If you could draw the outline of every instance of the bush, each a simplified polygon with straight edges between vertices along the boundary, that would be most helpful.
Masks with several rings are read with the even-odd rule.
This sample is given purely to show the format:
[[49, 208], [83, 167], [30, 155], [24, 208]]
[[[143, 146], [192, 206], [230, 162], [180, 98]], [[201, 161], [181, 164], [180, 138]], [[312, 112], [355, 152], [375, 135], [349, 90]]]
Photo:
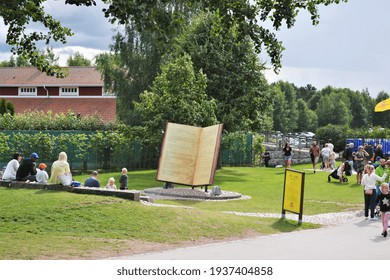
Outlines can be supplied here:
[[80, 118], [71, 111], [65, 114], [61, 113], [55, 115], [51, 112], [35, 111], [31, 111], [23, 114], [16, 114], [14, 117], [10, 112], [0, 115], [0, 130], [81, 130], [86, 131], [107, 130], [111, 130], [115, 128], [115, 124], [111, 123], [105, 124], [98, 115], [87, 116]]

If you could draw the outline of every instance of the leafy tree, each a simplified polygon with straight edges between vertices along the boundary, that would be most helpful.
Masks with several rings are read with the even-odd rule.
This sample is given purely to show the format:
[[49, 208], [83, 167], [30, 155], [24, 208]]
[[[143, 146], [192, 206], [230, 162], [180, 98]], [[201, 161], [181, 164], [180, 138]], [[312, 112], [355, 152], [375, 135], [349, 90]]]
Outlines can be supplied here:
[[133, 101], [139, 101], [139, 96], [143, 91], [147, 90], [158, 73], [162, 54], [157, 46], [158, 44], [155, 33], [145, 31], [141, 32], [135, 31], [132, 25], [128, 24], [125, 29], [124, 34], [117, 34], [114, 39], [115, 41], [111, 48], [114, 54], [102, 54], [97, 57], [96, 61], [98, 69], [102, 72], [104, 79], [106, 89], [109, 89], [117, 95], [117, 115], [118, 119], [127, 124], [134, 125], [140, 124], [139, 116], [134, 111]]
[[205, 92], [207, 80], [206, 76], [201, 71], [195, 72], [190, 58], [187, 54], [172, 61], [164, 63], [161, 67], [161, 74], [155, 80], [150, 90], [141, 94], [140, 101], [135, 103], [135, 109], [142, 116], [143, 122], [147, 135], [144, 139], [152, 141], [153, 145], [161, 142], [161, 135], [156, 135], [156, 131], [163, 131], [167, 122], [172, 122], [197, 126], [206, 126], [216, 124], [217, 120], [215, 116], [216, 105], [214, 100], [208, 100]]
[[[280, 61], [283, 48], [282, 44], [271, 30], [259, 24], [271, 21], [273, 29], [280, 29], [284, 23], [289, 29], [294, 25], [296, 17], [301, 10], [307, 10], [310, 14], [313, 25], [318, 24], [319, 19], [318, 6], [323, 4], [327, 5], [335, 3], [346, 2], [347, 0], [315, 0], [304, 1], [300, 0], [270, 1], [259, 0], [253, 1], [236, 0], [230, 1], [188, 0], [154, 1], [134, 0], [130, 1], [116, 0], [101, 0], [105, 3], [109, 3], [108, 8], [104, 9], [105, 16], [112, 22], [118, 21], [121, 25], [133, 21], [138, 31], [145, 30], [155, 30], [159, 32], [161, 41], [173, 39], [177, 33], [177, 27], [183, 23], [183, 14], [179, 11], [200, 9], [214, 13], [220, 18], [213, 26], [213, 32], [223, 34], [233, 26], [238, 26], [238, 34], [243, 37], [249, 36], [255, 43], [256, 50], [260, 52], [264, 47], [270, 57], [276, 71], [280, 68]], [[0, 0], [0, 16], [8, 27], [6, 41], [12, 48], [13, 53], [24, 57], [34, 66], [51, 75], [64, 76], [65, 74], [59, 66], [52, 65], [45, 61], [44, 56], [37, 51], [37, 43], [42, 42], [48, 45], [53, 41], [59, 41], [66, 44], [66, 37], [73, 35], [70, 29], [62, 26], [60, 22], [44, 11], [43, 4], [46, 0]], [[42, 23], [48, 32], [27, 31], [27, 25], [32, 21]], [[93, 0], [65, 0], [65, 4], [91, 6], [97, 3]], [[167, 7], [174, 7], [168, 10]]]
[[345, 140], [351, 135], [352, 131], [349, 127], [348, 125], [333, 125], [329, 124], [325, 126], [317, 129], [316, 133], [316, 137], [320, 140], [328, 141], [326, 140], [328, 139], [332, 139], [332, 143], [334, 144], [334, 148], [335, 152], [339, 152], [345, 149]]
[[292, 132], [297, 130], [298, 110], [297, 111], [296, 93], [293, 84], [286, 82], [280, 81], [273, 84], [272, 87], [273, 106], [274, 110], [273, 112], [274, 122], [274, 129], [285, 133]]
[[363, 95], [357, 92], [354, 95], [353, 99], [351, 100], [350, 111], [352, 115], [350, 124], [352, 129], [353, 128], [357, 128], [364, 127], [366, 128], [370, 126], [368, 115], [369, 115], [368, 112], [366, 104], [364, 101], [364, 99]]
[[16, 57], [12, 55], [8, 61], [7, 60], [3, 61], [0, 62], [0, 67], [16, 67], [31, 66], [27, 60], [20, 56], [16, 56]]
[[13, 103], [10, 101], [8, 101], [3, 98], [2, 97], [0, 104], [0, 113], [1, 115], [10, 114], [12, 117], [15, 113], [15, 109]]
[[310, 110], [304, 100], [300, 98], [297, 102], [297, 109], [298, 113], [297, 124], [297, 131], [315, 131], [317, 130], [318, 120], [317, 116], [314, 111]]
[[15, 114], [15, 109], [14, 105], [11, 101], [7, 101], [6, 104], [6, 112], [10, 114], [12, 116], [16, 115]]
[[301, 87], [296, 90], [297, 94], [297, 99], [301, 98], [306, 102], [308, 102], [311, 97], [315, 94], [317, 90], [313, 85], [309, 84], [308, 83], [305, 87]]
[[317, 109], [316, 111], [318, 119], [318, 127], [326, 126], [327, 124], [340, 125], [349, 125], [351, 120], [349, 108], [346, 103], [350, 100], [343, 100], [342, 96], [334, 92], [333, 94], [327, 95], [322, 96], [322, 97], [318, 103]]
[[258, 57], [254, 51], [253, 45], [249, 38], [241, 38], [241, 43], [237, 45], [237, 30], [234, 26], [224, 34], [213, 34], [212, 29], [213, 24], [217, 19], [215, 15], [209, 13], [199, 15], [183, 33], [177, 39], [178, 43], [176, 47], [176, 56], [186, 52], [190, 55], [196, 71], [202, 70], [204, 74], [208, 77], [207, 89], [206, 90], [208, 96], [216, 100], [218, 105], [216, 114], [219, 122], [224, 123], [224, 129], [230, 132], [236, 131], [259, 130], [269, 130], [271, 126], [270, 114], [271, 116], [271, 98], [267, 82], [262, 72], [265, 69], [263, 64], [259, 63]]
[[271, 93], [273, 97], [273, 122], [274, 124], [273, 129], [276, 131], [280, 131], [284, 133], [286, 132], [290, 132], [288, 129], [288, 118], [285, 113], [288, 108], [288, 105], [284, 94], [281, 90], [280, 87], [278, 87], [274, 85], [272, 88]]
[[77, 52], [73, 55], [69, 56], [69, 57], [67, 60], [67, 65], [70, 66], [91, 66], [91, 64], [92, 64], [90, 60], [84, 57], [81, 53]]
[[7, 112], [6, 104], [6, 100], [3, 98], [2, 97], [0, 104], [0, 114], [3, 115]]

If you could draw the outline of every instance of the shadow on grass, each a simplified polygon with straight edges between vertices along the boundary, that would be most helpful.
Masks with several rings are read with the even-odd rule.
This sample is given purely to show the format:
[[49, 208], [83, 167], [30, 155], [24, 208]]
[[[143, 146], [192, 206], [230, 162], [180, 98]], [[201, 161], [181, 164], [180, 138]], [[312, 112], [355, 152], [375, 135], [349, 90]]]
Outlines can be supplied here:
[[54, 190], [40, 189], [41, 190], [36, 190], [35, 194], [41, 195], [42, 194], [47, 194], [48, 192], [53, 193], [64, 193], [65, 191], [58, 190]]
[[309, 224], [311, 223], [298, 224], [298, 217], [297, 215], [297, 220], [285, 219], [281, 218], [275, 221], [271, 226], [274, 229], [284, 233], [287, 232], [291, 232], [302, 229], [309, 229], [318, 228], [322, 227], [319, 225]]

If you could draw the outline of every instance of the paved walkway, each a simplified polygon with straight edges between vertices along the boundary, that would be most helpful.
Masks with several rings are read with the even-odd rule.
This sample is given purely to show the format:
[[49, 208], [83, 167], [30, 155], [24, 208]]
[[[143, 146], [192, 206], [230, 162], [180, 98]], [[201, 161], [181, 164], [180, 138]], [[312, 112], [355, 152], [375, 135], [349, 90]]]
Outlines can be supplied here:
[[382, 229], [380, 220], [373, 221], [360, 216], [355, 216], [352, 220], [338, 225], [328, 226], [320, 229], [299, 231], [288, 233], [275, 234], [248, 239], [175, 249], [166, 251], [113, 258], [119, 260], [386, 260], [390, 259], [390, 255], [388, 250], [390, 243], [390, 236], [386, 238], [380, 235]]

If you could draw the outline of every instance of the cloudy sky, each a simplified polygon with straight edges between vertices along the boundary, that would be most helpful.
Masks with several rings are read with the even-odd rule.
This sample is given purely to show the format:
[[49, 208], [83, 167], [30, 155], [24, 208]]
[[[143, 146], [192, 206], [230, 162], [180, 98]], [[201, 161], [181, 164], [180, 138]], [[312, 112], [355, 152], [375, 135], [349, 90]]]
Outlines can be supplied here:
[[[286, 49], [283, 54], [282, 63], [283, 67], [277, 76], [271, 69], [265, 73], [269, 82], [280, 80], [288, 81], [300, 86], [310, 84], [319, 89], [329, 85], [357, 90], [367, 89], [374, 98], [381, 90], [390, 93], [390, 35], [390, 19], [387, 14], [390, 9], [390, 0], [349, 0], [349, 2], [320, 8], [320, 23], [316, 26], [311, 25], [310, 16], [305, 12], [300, 12], [294, 27], [290, 29], [284, 28], [276, 33]], [[101, 11], [103, 7], [101, 3], [96, 7], [88, 7], [64, 6], [62, 1], [55, 1], [51, 0], [46, 2], [47, 11], [61, 21], [63, 25], [71, 28], [76, 35], [68, 39], [67, 45], [53, 44], [55, 52], [60, 56], [60, 63], [64, 65], [68, 56], [78, 51], [91, 60], [97, 54], [108, 50], [111, 39], [115, 32]], [[0, 22], [0, 60], [10, 59], [9, 47], [5, 43], [4, 25]], [[265, 55], [261, 55], [261, 59], [266, 63], [269, 59]], [[34, 25], [30, 28], [39, 28]]]

